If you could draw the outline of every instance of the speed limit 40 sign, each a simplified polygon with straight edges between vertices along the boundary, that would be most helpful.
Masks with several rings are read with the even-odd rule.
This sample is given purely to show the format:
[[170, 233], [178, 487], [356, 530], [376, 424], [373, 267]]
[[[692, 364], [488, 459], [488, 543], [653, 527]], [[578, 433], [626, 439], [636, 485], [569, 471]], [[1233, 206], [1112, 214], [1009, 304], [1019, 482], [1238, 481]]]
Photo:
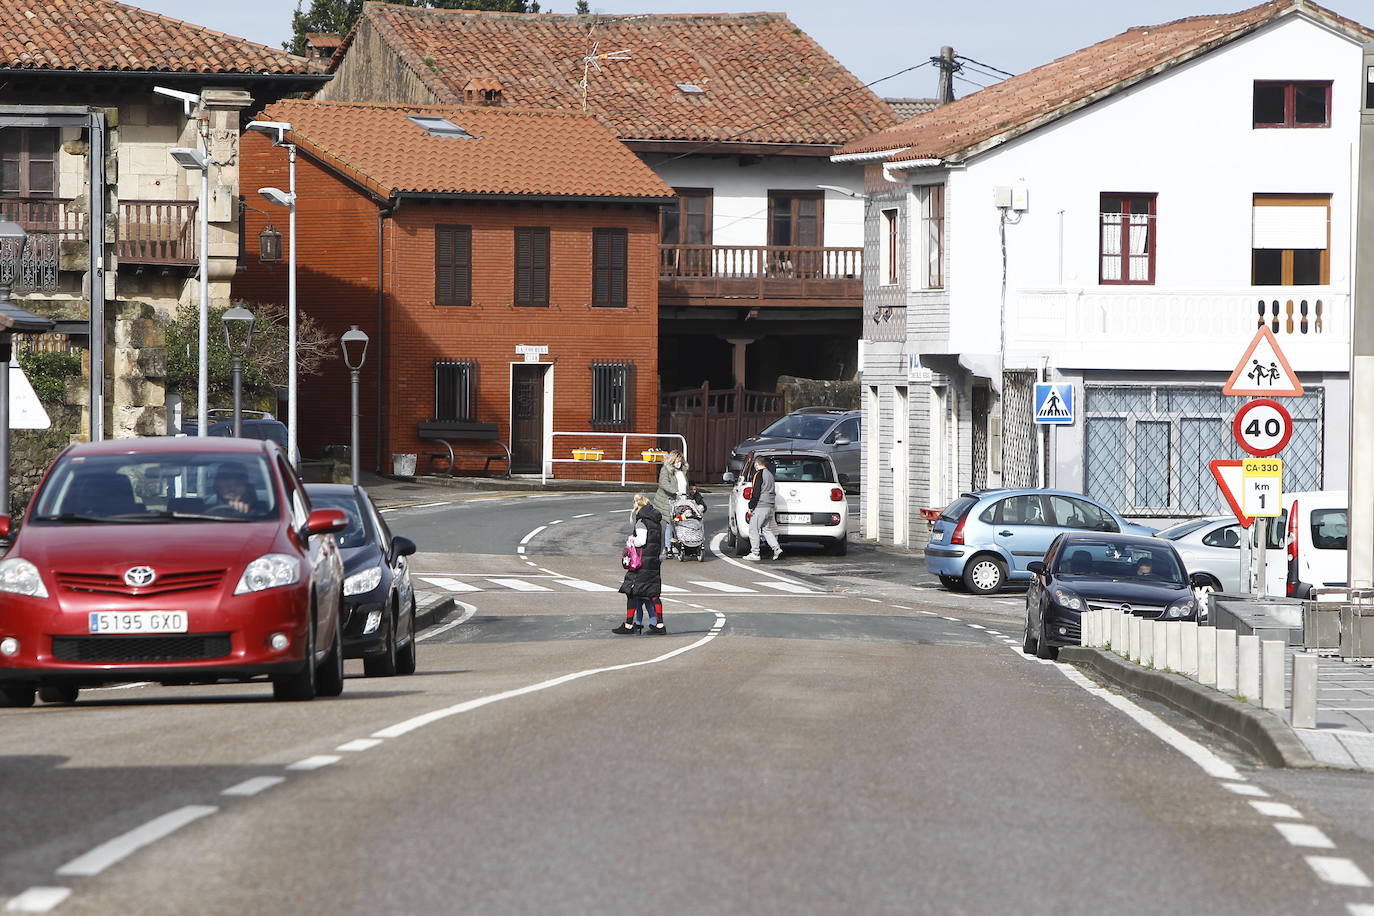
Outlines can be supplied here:
[[1290, 413], [1277, 401], [1267, 398], [1260, 398], [1245, 403], [1237, 413], [1233, 422], [1233, 431], [1236, 442], [1247, 452], [1258, 457], [1273, 456], [1287, 446], [1293, 432], [1293, 422]]

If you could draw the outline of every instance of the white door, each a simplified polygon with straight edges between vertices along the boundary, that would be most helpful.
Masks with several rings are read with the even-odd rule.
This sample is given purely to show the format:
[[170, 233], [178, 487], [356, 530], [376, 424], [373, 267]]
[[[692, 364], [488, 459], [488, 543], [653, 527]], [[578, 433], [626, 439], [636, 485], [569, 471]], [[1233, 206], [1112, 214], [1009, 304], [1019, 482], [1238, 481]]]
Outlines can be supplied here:
[[893, 445], [890, 464], [892, 476], [893, 510], [893, 544], [901, 546], [909, 543], [908, 519], [909, 515], [909, 414], [908, 387], [902, 386], [894, 388], [893, 421]]
[[867, 386], [865, 390], [864, 423], [868, 435], [863, 438], [863, 446], [866, 450], [862, 488], [864, 535], [867, 539], [878, 540], [880, 533], [879, 522], [881, 483], [881, 450], [880, 407], [879, 390], [877, 386]]

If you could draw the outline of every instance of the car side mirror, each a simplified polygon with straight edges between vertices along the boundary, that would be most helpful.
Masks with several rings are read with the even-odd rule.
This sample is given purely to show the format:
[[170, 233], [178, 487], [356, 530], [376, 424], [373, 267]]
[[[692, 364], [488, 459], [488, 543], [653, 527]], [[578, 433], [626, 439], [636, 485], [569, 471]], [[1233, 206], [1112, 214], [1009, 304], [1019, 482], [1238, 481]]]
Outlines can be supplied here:
[[317, 509], [310, 512], [305, 525], [305, 532], [307, 536], [326, 534], [333, 534], [345, 530], [348, 524], [347, 517], [343, 511], [335, 509]]
[[11, 516], [7, 515], [0, 515], [0, 538], [7, 538], [11, 535], [12, 525]]
[[1194, 572], [1189, 575], [1189, 583], [1194, 588], [1200, 589], [1210, 586], [1211, 580], [1207, 574], [1198, 572]]
[[852, 440], [843, 436], [839, 436], [833, 441], [833, 445], [838, 446], [845, 446], [852, 444]]
[[838, 481], [841, 486], [847, 486], [851, 483], [851, 479], [849, 475], [845, 473], [838, 473]]
[[395, 554], [401, 556], [409, 556], [414, 554], [417, 549], [416, 545], [411, 539], [398, 535], [393, 537], [392, 542], [392, 549]]
[[722, 474], [722, 481], [727, 484], [731, 484], [736, 483], [737, 477], [733, 472], [727, 471]]
[[1046, 568], [1044, 561], [1035, 560], [1037, 561], [1030, 561], [1027, 565], [1027, 570], [1033, 574], [1038, 575], [1043, 574]]

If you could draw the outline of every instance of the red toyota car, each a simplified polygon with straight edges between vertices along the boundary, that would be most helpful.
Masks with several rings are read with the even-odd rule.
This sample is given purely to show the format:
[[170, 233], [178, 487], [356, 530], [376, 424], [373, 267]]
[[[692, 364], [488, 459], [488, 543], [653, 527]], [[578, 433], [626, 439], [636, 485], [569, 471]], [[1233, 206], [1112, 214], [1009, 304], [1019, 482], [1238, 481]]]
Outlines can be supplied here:
[[[46, 702], [74, 703], [80, 688], [116, 682], [206, 683], [270, 678], [277, 699], [301, 700], [338, 695], [344, 686], [341, 635], [342, 565], [333, 534], [346, 526], [345, 514], [333, 509], [312, 510], [300, 480], [276, 443], [244, 439], [176, 437], [115, 440], [70, 446], [49, 468], [0, 567], [0, 705], [29, 706], [37, 695]], [[11, 518], [0, 515], [0, 535], [9, 535]]]

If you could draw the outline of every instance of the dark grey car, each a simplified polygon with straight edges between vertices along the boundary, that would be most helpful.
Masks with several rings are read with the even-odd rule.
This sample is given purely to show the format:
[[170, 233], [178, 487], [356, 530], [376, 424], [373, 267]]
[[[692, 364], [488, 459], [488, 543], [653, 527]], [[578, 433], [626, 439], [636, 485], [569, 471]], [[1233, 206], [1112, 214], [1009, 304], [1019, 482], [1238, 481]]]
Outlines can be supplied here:
[[823, 407], [806, 407], [792, 412], [775, 421], [758, 434], [741, 442], [733, 449], [728, 462], [728, 470], [738, 476], [748, 452], [760, 449], [805, 449], [825, 452], [830, 455], [843, 484], [849, 489], [858, 489], [860, 481], [860, 454], [862, 430], [862, 411]]

